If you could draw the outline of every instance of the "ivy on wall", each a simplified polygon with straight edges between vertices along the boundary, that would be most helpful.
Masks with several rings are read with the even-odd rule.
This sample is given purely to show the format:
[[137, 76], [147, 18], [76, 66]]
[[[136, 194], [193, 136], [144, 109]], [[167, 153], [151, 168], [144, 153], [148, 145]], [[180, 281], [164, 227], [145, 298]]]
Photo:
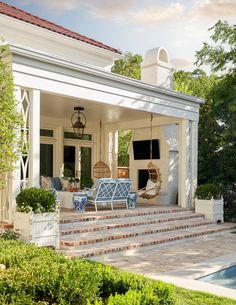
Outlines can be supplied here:
[[0, 39], [0, 188], [4, 188], [4, 181], [2, 178], [2, 174], [12, 171], [15, 167], [15, 163], [19, 158], [21, 151], [21, 135], [20, 131], [22, 126], [23, 120], [21, 114], [17, 111], [18, 103], [15, 99], [14, 94], [14, 86], [12, 72], [10, 63], [5, 60], [6, 56], [9, 51], [8, 45], [4, 41], [3, 39]]

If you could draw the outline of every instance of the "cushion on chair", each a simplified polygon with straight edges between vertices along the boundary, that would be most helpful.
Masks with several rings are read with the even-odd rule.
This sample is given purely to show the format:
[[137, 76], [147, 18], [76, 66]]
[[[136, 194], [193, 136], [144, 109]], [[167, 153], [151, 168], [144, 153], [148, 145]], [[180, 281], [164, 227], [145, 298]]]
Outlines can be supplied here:
[[41, 176], [40, 183], [42, 188], [49, 189], [53, 188], [53, 185], [52, 178], [50, 177]]
[[61, 180], [59, 177], [56, 177], [52, 178], [53, 187], [56, 191], [60, 191], [62, 189]]
[[143, 193], [145, 193], [151, 196], [154, 195], [156, 195], [156, 189], [154, 188], [157, 184], [151, 180], [149, 179], [147, 182], [146, 188], [144, 190], [140, 190], [138, 193], [138, 196], [141, 197], [142, 197]]
[[60, 177], [61, 183], [61, 190], [64, 191], [69, 191], [70, 184], [68, 179], [66, 177], [62, 177], [61, 179]]

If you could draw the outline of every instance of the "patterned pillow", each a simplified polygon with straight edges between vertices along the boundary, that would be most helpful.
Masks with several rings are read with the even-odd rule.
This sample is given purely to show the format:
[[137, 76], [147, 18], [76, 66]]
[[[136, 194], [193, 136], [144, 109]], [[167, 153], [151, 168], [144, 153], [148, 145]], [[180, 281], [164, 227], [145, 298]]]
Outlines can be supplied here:
[[66, 177], [62, 177], [61, 179], [60, 177], [61, 183], [61, 190], [64, 191], [69, 191], [70, 184], [68, 179]]
[[53, 179], [52, 177], [53, 188], [58, 191], [60, 191], [62, 189], [61, 180], [59, 177], [54, 177]]
[[53, 186], [52, 178], [50, 177], [41, 176], [41, 187], [46, 189], [50, 189], [54, 187]]

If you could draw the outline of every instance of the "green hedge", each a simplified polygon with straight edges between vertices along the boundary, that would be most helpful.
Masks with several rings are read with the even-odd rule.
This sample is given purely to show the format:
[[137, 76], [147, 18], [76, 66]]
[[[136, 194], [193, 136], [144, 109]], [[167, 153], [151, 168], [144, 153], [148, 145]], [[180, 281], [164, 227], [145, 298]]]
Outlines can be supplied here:
[[25, 245], [17, 241], [12, 241], [0, 239], [0, 264], [6, 265], [6, 270], [0, 270], [0, 304], [19, 304], [31, 305], [38, 304], [45, 305], [53, 304], [104, 305], [159, 305], [170, 305], [175, 304], [172, 294], [172, 286], [146, 278], [141, 276], [128, 273], [100, 264], [80, 259], [70, 260], [52, 250], [44, 248], [39, 248], [34, 245]]
[[213, 197], [215, 199], [220, 199], [221, 197], [221, 190], [219, 186], [215, 184], [202, 184], [204, 185], [199, 185], [196, 190], [195, 195], [198, 199], [204, 199], [208, 200], [212, 198]]
[[36, 213], [54, 212], [56, 209], [56, 200], [53, 194], [49, 191], [45, 189], [33, 187], [32, 188], [28, 188], [21, 190], [21, 191], [16, 197], [16, 199], [17, 211], [21, 212], [25, 212], [28, 213], [31, 208], [33, 212]]

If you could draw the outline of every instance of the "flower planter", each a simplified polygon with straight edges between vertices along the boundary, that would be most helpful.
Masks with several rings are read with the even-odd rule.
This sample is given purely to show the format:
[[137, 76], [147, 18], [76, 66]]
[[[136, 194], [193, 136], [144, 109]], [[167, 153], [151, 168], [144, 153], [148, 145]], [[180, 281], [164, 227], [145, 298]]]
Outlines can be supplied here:
[[14, 220], [14, 229], [20, 236], [20, 240], [27, 243], [34, 243], [40, 246], [52, 246], [59, 250], [59, 209], [55, 212], [41, 213], [34, 214], [32, 211], [28, 213], [16, 212]]
[[223, 198], [219, 199], [215, 199], [213, 198], [209, 200], [195, 198], [195, 212], [197, 213], [204, 214], [205, 218], [208, 219], [218, 222], [218, 221], [223, 222], [224, 222], [223, 202]]

